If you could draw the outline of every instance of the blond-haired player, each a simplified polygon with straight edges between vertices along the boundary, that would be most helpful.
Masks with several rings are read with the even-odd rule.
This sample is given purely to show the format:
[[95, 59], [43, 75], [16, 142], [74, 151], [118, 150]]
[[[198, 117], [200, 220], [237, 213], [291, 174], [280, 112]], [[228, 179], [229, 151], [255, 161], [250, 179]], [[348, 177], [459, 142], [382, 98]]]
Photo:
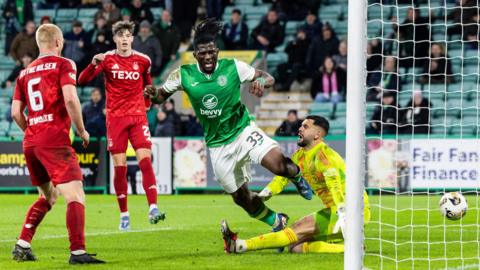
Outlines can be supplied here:
[[[64, 42], [62, 31], [54, 24], [44, 24], [36, 31], [36, 39], [40, 53], [39, 57], [21, 71], [17, 79], [12, 104], [11, 114], [16, 123], [25, 133], [23, 141], [24, 153], [32, 184], [38, 187], [39, 197], [28, 210], [20, 235], [12, 253], [14, 261], [32, 261], [36, 260], [31, 248], [31, 242], [37, 228], [46, 214], [56, 202], [57, 194], [63, 195], [67, 204], [66, 222], [70, 243], [70, 264], [90, 264], [105, 263], [86, 253], [84, 234], [85, 222], [85, 195], [83, 189], [83, 178], [75, 152], [71, 146], [69, 135], [72, 120], [85, 147], [89, 144], [89, 135], [85, 128], [83, 123], [80, 104], [76, 90], [76, 64], [71, 60], [60, 56]], [[28, 118], [24, 115], [25, 108], [28, 108]]]

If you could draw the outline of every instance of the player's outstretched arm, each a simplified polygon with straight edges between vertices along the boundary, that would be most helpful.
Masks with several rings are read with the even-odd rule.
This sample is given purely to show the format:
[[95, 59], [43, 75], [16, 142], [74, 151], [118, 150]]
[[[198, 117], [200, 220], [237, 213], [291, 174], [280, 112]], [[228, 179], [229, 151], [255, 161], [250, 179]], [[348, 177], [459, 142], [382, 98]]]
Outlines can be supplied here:
[[282, 192], [284, 188], [288, 185], [289, 182], [287, 178], [280, 176], [275, 176], [272, 180], [258, 195], [261, 199], [265, 201], [269, 199], [273, 196], [278, 194]]
[[266, 88], [269, 88], [273, 86], [275, 82], [275, 80], [272, 75], [264, 71], [256, 69], [255, 72], [251, 86], [249, 92], [254, 95], [258, 97], [262, 97]]
[[19, 100], [14, 100], [12, 101], [11, 114], [12, 118], [20, 128], [23, 132], [27, 128], [27, 124], [25, 114], [23, 113], [26, 105], [23, 102]]
[[92, 58], [92, 62], [81, 72], [79, 77], [78, 80], [78, 84], [81, 85], [85, 85], [97, 76], [98, 76], [98, 74], [102, 72], [102, 68], [99, 64], [104, 60], [105, 56], [104, 54], [97, 54]]
[[173, 93], [169, 93], [162, 87], [156, 88], [152, 85], [147, 85], [144, 90], [144, 96], [151, 99], [152, 103], [159, 104], [161, 104], [165, 102]]
[[69, 115], [77, 130], [79, 135], [83, 142], [83, 146], [86, 147], [89, 142], [89, 133], [86, 131], [82, 117], [81, 106], [77, 93], [75, 86], [71, 84], [67, 84], [62, 87], [62, 91], [66, 108]]

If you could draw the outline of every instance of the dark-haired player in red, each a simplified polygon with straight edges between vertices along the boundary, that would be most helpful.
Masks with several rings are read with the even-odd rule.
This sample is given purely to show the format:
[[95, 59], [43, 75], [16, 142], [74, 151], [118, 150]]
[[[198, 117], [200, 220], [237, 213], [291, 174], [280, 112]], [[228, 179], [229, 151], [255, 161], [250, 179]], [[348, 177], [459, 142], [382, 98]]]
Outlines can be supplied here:
[[120, 210], [120, 230], [130, 230], [130, 220], [127, 205], [127, 198], [128, 186], [127, 179], [126, 152], [129, 139], [135, 151], [142, 175], [142, 181], [149, 206], [149, 221], [154, 225], [165, 218], [165, 214], [159, 211], [157, 205], [157, 186], [151, 160], [151, 146], [150, 133], [146, 116], [146, 109], [150, 104], [146, 102], [143, 96], [143, 88], [151, 86], [151, 61], [149, 57], [132, 49], [134, 23], [121, 21], [114, 24], [112, 28], [116, 49], [102, 54], [98, 54], [94, 56], [91, 63], [79, 76], [79, 84], [83, 86], [103, 71], [105, 77], [106, 93], [106, 120], [108, 149], [112, 155], [114, 167], [114, 186]]
[[[85, 147], [89, 144], [89, 135], [83, 124], [80, 104], [76, 90], [76, 67], [74, 62], [60, 56], [64, 42], [61, 30], [53, 24], [44, 24], [36, 31], [36, 40], [40, 53], [39, 57], [23, 70], [18, 77], [12, 103], [12, 117], [20, 128], [25, 132], [23, 143], [23, 149], [32, 184], [38, 187], [40, 197], [29, 209], [19, 237], [12, 254], [15, 261], [29, 261], [36, 260], [31, 249], [31, 242], [37, 227], [56, 201], [58, 192], [63, 195], [67, 204], [66, 223], [69, 235], [71, 255], [69, 260], [69, 264], [80, 264], [105, 263], [86, 253], [84, 236], [85, 218], [85, 195], [83, 189], [82, 175], [76, 154], [71, 146], [69, 132], [72, 120]], [[26, 106], [28, 110], [28, 119], [24, 113]]]

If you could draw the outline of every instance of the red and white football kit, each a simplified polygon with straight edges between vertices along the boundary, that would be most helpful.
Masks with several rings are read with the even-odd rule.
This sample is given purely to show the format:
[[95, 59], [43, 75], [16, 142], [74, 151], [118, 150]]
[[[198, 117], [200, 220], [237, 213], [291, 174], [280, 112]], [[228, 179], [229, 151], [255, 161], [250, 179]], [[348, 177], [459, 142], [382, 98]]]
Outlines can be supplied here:
[[151, 64], [149, 57], [133, 50], [131, 55], [126, 57], [118, 55], [114, 50], [105, 53], [105, 58], [97, 65], [90, 64], [79, 76], [79, 84], [84, 85], [94, 78], [103, 71], [105, 77], [106, 99], [106, 121], [108, 145], [108, 149], [112, 154], [125, 153], [128, 145], [129, 139], [134, 149], [145, 148], [151, 149], [150, 133], [146, 116], [146, 109], [150, 104], [150, 100], [143, 98], [143, 90], [146, 85], [152, 84], [150, 72]]
[[[43, 55], [32, 62], [28, 67], [21, 71], [17, 80], [13, 99], [20, 101], [28, 107], [27, 125], [23, 142], [24, 152], [32, 183], [37, 186], [50, 181], [55, 185], [64, 184], [74, 180], [83, 180], [77, 157], [71, 145], [69, 134], [71, 123], [64, 101], [62, 87], [66, 85], [76, 85], [76, 67], [73, 61], [62, 57], [51, 55]], [[84, 205], [77, 201], [72, 201], [67, 204], [66, 224], [68, 229], [71, 251], [85, 251], [84, 231], [85, 219], [85, 212]], [[23, 244], [31, 242], [37, 227], [51, 207], [49, 203], [45, 197], [41, 197], [29, 208], [17, 243]]]
[[[133, 50], [129, 56], [121, 56], [113, 50], [105, 53], [104, 60], [96, 65], [89, 64], [85, 70], [80, 73], [79, 80], [80, 85], [86, 84], [100, 73], [104, 72], [106, 93], [106, 121], [108, 149], [112, 154], [126, 153], [129, 139], [135, 150], [142, 148], [151, 149], [151, 141], [149, 127], [145, 112], [150, 105], [150, 100], [143, 97], [143, 89], [152, 83], [150, 72], [152, 62], [148, 56]], [[139, 161], [139, 166], [142, 173], [142, 182], [147, 198], [148, 204], [156, 206], [157, 198], [156, 182], [150, 156]], [[128, 213], [127, 202], [128, 185], [126, 177], [127, 166], [114, 166], [114, 187], [121, 213]]]
[[76, 67], [74, 62], [66, 58], [50, 55], [43, 55], [34, 61], [20, 73], [16, 83], [13, 99], [18, 100], [27, 105], [28, 111], [27, 125], [23, 142], [24, 152], [28, 169], [30, 173], [32, 184], [36, 186], [51, 181], [55, 185], [75, 180], [83, 179], [76, 154], [71, 146], [69, 135], [71, 120], [67, 112], [63, 98], [62, 87], [69, 84], [76, 85]]

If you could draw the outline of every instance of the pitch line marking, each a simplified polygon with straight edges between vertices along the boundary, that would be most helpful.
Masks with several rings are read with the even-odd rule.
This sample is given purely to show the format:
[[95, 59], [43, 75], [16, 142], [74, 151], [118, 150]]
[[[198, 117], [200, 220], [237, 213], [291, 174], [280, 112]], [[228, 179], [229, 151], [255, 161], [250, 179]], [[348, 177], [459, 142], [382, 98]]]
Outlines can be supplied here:
[[[118, 234], [139, 233], [149, 232], [164, 231], [169, 231], [174, 229], [170, 227], [164, 227], [160, 228], [152, 229], [130, 230], [126, 232], [122, 231], [109, 231], [103, 232], [85, 233], [85, 236], [93, 236], [114, 235]], [[68, 235], [64, 234], [66, 235], [47, 235], [42, 237], [38, 237], [34, 239], [36, 240], [46, 240], [51, 239], [68, 238]], [[9, 242], [14, 242], [18, 240], [16, 239], [2, 239], [1, 238], [0, 243]]]

